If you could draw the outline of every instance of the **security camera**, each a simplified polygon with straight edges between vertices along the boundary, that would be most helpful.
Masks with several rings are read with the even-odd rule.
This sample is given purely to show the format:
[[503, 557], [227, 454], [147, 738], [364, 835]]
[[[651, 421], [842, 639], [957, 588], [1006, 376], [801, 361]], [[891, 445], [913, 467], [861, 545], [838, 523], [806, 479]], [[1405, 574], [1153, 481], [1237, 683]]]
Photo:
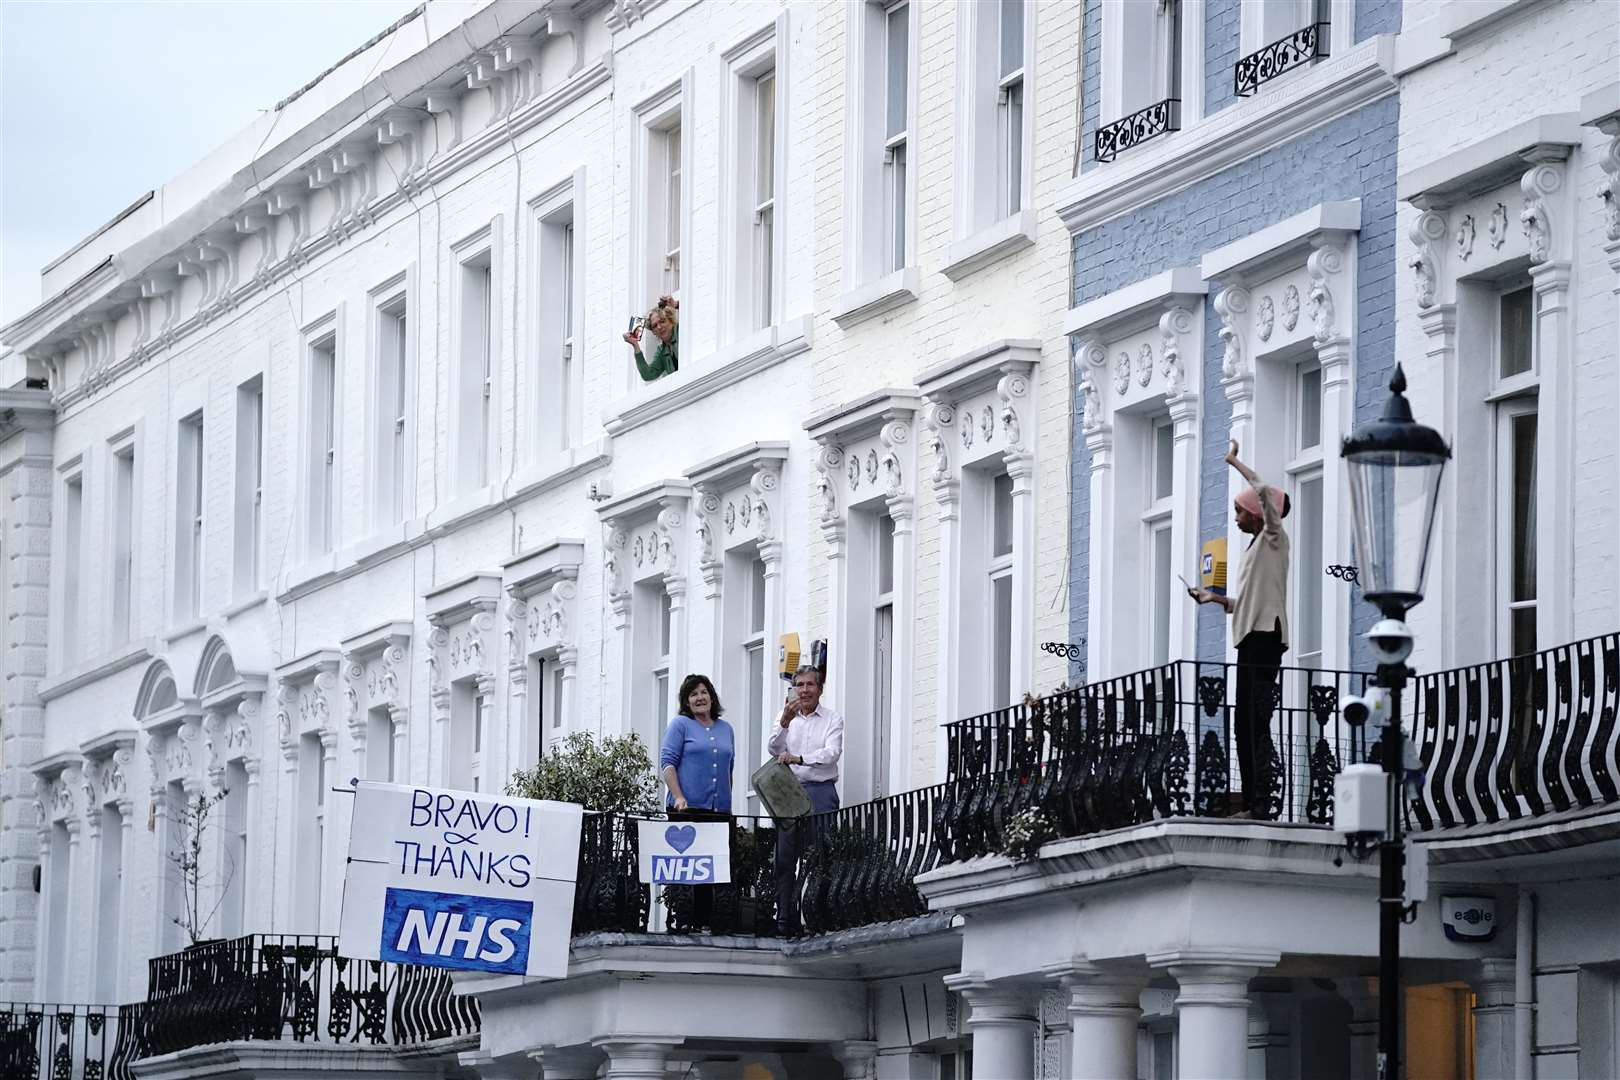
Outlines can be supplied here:
[[1383, 619], [1374, 625], [1365, 635], [1381, 664], [1399, 664], [1409, 657], [1413, 647], [1413, 636], [1408, 626], [1402, 621], [1391, 619]]
[[1356, 728], [1369, 724], [1375, 728], [1381, 728], [1388, 723], [1391, 710], [1390, 695], [1388, 689], [1374, 686], [1368, 688], [1363, 696], [1347, 696], [1342, 703], [1342, 713], [1346, 722]]

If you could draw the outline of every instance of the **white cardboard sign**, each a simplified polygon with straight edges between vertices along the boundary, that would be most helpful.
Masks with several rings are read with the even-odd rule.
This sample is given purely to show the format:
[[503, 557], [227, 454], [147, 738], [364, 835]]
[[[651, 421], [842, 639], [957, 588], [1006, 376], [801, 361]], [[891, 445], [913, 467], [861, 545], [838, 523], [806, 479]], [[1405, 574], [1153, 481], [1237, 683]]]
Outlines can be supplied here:
[[343, 956], [471, 970], [563, 978], [566, 974], [583, 810], [581, 806], [482, 793], [363, 781], [357, 784], [340, 922], [339, 947]]
[[680, 822], [661, 820], [640, 820], [638, 826], [639, 877], [643, 884], [664, 885], [726, 884], [730, 882], [729, 842], [731, 825], [727, 822]]

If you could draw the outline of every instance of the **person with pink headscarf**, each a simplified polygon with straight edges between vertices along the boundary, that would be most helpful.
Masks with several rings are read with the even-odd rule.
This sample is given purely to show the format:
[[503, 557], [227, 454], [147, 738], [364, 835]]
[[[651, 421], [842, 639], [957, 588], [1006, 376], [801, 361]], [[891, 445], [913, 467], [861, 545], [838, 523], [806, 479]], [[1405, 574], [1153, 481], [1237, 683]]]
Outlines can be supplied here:
[[1232, 637], [1237, 643], [1235, 726], [1242, 791], [1241, 817], [1267, 816], [1258, 770], [1267, 766], [1266, 746], [1275, 684], [1289, 638], [1287, 599], [1291, 547], [1281, 523], [1291, 508], [1289, 496], [1264, 481], [1238, 458], [1239, 444], [1234, 439], [1225, 460], [1250, 484], [1234, 500], [1234, 514], [1239, 530], [1252, 537], [1242, 560], [1237, 596], [1222, 596], [1204, 589], [1188, 590], [1199, 603], [1217, 603], [1233, 618]]

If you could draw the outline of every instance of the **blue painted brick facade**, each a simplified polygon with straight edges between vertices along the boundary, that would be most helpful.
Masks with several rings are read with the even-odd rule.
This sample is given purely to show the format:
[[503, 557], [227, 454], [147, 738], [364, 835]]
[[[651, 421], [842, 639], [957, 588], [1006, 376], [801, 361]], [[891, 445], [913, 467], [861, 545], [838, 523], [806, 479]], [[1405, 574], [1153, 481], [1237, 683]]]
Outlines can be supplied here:
[[[1241, 0], [1206, 0], [1204, 7], [1205, 17], [1204, 80], [1205, 95], [1204, 114], [1208, 116], [1237, 102], [1234, 92], [1234, 66], [1241, 57]], [[1085, 0], [1084, 29], [1082, 140], [1082, 162], [1089, 167], [1095, 164], [1093, 136], [1099, 124], [1100, 101], [1102, 0]], [[1401, 28], [1402, 0], [1356, 0], [1354, 40], [1359, 42], [1377, 34], [1398, 32]], [[1148, 0], [1126, 0], [1130, 2], [1152, 2]]]
[[[1394, 360], [1395, 194], [1398, 98], [1390, 96], [1228, 169], [1156, 203], [1075, 236], [1072, 303], [1083, 303], [1173, 267], [1197, 265], [1203, 254], [1326, 201], [1360, 198], [1362, 223], [1358, 244], [1357, 352], [1355, 357], [1354, 423], [1376, 416]], [[1225, 453], [1231, 408], [1221, 388], [1219, 322], [1211, 300], [1206, 302], [1201, 435], [1200, 542], [1226, 533], [1228, 513]], [[1085, 635], [1088, 594], [1089, 452], [1077, 441], [1072, 457], [1071, 564], [1071, 641]], [[1201, 658], [1224, 659], [1222, 616], [1212, 607], [1200, 612], [1197, 652]], [[1351, 656], [1358, 667], [1371, 661], [1359, 636], [1373, 621], [1369, 607], [1358, 601], [1352, 605]], [[1323, 587], [1350, 587], [1334, 581]]]

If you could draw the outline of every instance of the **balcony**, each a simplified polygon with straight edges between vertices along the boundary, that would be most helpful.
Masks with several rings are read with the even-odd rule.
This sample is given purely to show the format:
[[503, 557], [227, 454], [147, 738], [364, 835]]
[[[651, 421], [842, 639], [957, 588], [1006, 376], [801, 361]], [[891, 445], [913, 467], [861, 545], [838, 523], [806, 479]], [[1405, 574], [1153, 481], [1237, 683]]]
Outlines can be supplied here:
[[1308, 25], [1240, 59], [1234, 66], [1234, 92], [1239, 97], [1254, 95], [1261, 85], [1288, 72], [1305, 66], [1316, 60], [1326, 58], [1329, 52], [1329, 23], [1322, 22]]
[[1094, 157], [1099, 164], [1113, 161], [1119, 154], [1155, 137], [1180, 129], [1180, 99], [1169, 98], [1107, 125], [1098, 128], [1094, 136]]
[[[783, 940], [775, 869], [776, 829], [767, 818], [737, 817], [731, 833], [732, 884], [654, 888], [639, 881], [636, 818], [622, 814], [588, 814], [582, 829], [573, 934], [760, 939], [754, 947], [794, 952], [839, 947], [839, 934], [856, 930], [914, 938], [943, 927], [951, 915], [930, 911], [914, 882], [942, 865], [998, 854], [1030, 858], [1043, 843], [1178, 818], [1230, 819], [1241, 784], [1234, 746], [1236, 664], [1177, 661], [965, 719], [947, 727], [948, 775], [943, 783], [807, 818], [795, 878], [803, 926]], [[447, 971], [341, 957], [331, 937], [253, 936], [203, 945], [150, 961], [147, 1001], [120, 1006], [10, 1005], [0, 1010], [0, 1076], [128, 1080], [132, 1061], [213, 1044], [258, 1041], [331, 1048], [369, 1048], [429, 1059], [474, 1045], [481, 1023], [476, 999], [453, 995]], [[1402, 704], [1425, 767], [1425, 783], [1408, 809], [1414, 827], [1433, 836], [1471, 826], [1506, 827], [1620, 802], [1620, 632], [1518, 657], [1424, 675], [1412, 683]], [[1339, 715], [1342, 700], [1367, 688], [1366, 673], [1282, 668], [1273, 690], [1257, 767], [1262, 799], [1256, 818], [1321, 829], [1331, 824], [1333, 779], [1343, 764], [1378, 759], [1378, 747]]]

